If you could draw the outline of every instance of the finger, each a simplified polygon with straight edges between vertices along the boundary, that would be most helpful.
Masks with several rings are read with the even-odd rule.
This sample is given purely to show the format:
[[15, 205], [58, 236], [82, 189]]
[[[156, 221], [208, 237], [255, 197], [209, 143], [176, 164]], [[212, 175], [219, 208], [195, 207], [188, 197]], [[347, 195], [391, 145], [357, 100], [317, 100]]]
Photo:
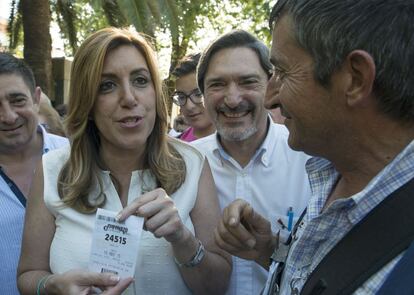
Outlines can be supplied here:
[[213, 233], [215, 241], [215, 242], [218, 246], [218, 247], [232, 255], [236, 255], [239, 251], [239, 249], [228, 243], [227, 244], [227, 240], [224, 240], [220, 234], [219, 234], [217, 229], [215, 229]]
[[223, 250], [232, 255], [245, 259], [252, 260], [256, 258], [258, 253], [257, 250], [252, 249], [244, 246], [239, 247], [235, 247], [223, 241], [217, 231], [218, 230], [215, 230], [214, 235], [215, 240], [217, 245]]
[[224, 225], [229, 232], [231, 232], [234, 237], [250, 248], [254, 248], [256, 241], [249, 229], [251, 228], [249, 224], [245, 222], [243, 224], [242, 221], [244, 212], [248, 212], [252, 209], [250, 205], [244, 200], [238, 199], [229, 205], [223, 212], [223, 219]]
[[234, 201], [228, 206], [223, 210], [223, 217], [224, 223], [229, 225], [230, 226], [236, 226], [240, 223], [241, 214], [244, 208], [249, 205], [247, 202], [241, 199], [237, 199]]
[[172, 242], [177, 241], [182, 233], [182, 223], [180, 218], [176, 216], [176, 218], [169, 219], [168, 222], [165, 223], [156, 229], [153, 233], [155, 237], [159, 238], [163, 237], [169, 241], [170, 242]]
[[130, 216], [136, 214], [138, 208], [143, 205], [154, 200], [161, 194], [163, 190], [161, 189], [157, 189], [152, 191], [151, 191], [142, 195], [135, 200], [118, 213], [116, 217], [117, 221], [119, 222], [123, 221]]
[[80, 285], [85, 285], [106, 286], [113, 286], [117, 284], [120, 280], [119, 276], [118, 276], [111, 274], [97, 273], [89, 272], [85, 272], [85, 273], [81, 275], [78, 281]]
[[240, 222], [239, 225], [235, 227], [228, 227], [229, 232], [239, 241], [244, 245], [250, 248], [254, 247], [256, 243], [256, 240], [252, 233], [242, 224]]
[[241, 223], [246, 225], [244, 226], [250, 228], [260, 234], [267, 234], [272, 231], [271, 230], [271, 226], [270, 222], [258, 213], [250, 206], [245, 206], [247, 207], [244, 207], [242, 212]]
[[106, 295], [121, 295], [123, 291], [125, 291], [128, 287], [133, 281], [133, 278], [131, 277], [129, 278], [128, 278], [120, 280], [116, 286], [112, 287], [101, 294]]
[[222, 249], [229, 253], [233, 255], [237, 255], [240, 251], [246, 250], [246, 248], [242, 243], [230, 242], [229, 241], [228, 236], [224, 237], [218, 231], [218, 229], [215, 229], [213, 233], [216, 244]]
[[238, 240], [237, 237], [232, 234], [222, 221], [220, 221], [216, 228], [217, 232], [217, 233], [220, 237], [222, 241], [236, 249], [241, 249], [246, 247], [243, 241]]
[[160, 196], [154, 200], [142, 205], [137, 209], [137, 213], [139, 216], [146, 217], [150, 217], [155, 215], [164, 210], [175, 207], [174, 201], [166, 195], [162, 197]]
[[158, 212], [154, 215], [148, 218], [145, 222], [146, 229], [153, 233], [159, 228], [163, 225], [167, 223], [170, 219], [180, 219], [178, 214], [178, 210], [174, 207], [162, 210]]

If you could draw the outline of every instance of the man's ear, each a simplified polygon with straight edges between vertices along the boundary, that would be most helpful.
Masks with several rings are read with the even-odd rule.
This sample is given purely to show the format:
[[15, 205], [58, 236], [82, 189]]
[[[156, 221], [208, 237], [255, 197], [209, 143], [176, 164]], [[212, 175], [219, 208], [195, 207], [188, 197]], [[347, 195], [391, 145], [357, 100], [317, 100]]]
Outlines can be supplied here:
[[348, 106], [366, 105], [370, 99], [373, 89], [374, 82], [376, 73], [375, 63], [371, 55], [365, 51], [361, 50], [355, 50], [349, 53], [344, 62], [345, 69], [348, 73], [350, 80], [345, 91]]

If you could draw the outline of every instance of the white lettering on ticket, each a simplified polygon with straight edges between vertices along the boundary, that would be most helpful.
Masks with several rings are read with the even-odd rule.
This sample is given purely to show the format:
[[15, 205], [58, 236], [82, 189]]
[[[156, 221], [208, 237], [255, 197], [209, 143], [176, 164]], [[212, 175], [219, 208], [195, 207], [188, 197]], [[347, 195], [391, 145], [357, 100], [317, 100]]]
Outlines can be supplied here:
[[93, 272], [105, 273], [106, 272], [115, 274], [122, 278], [130, 277], [134, 277], [139, 243], [143, 227], [144, 218], [135, 216], [131, 216], [121, 223], [116, 221], [115, 217], [118, 213], [98, 208], [96, 216], [89, 262], [89, 270]]

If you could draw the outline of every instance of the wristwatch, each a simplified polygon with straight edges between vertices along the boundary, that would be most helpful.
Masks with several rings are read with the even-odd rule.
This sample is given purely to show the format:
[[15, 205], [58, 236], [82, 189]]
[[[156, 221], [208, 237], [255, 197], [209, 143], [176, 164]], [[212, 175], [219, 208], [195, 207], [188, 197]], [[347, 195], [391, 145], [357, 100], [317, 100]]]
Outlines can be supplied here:
[[192, 267], [196, 266], [201, 263], [201, 262], [205, 255], [205, 249], [200, 240], [198, 240], [198, 247], [196, 253], [193, 258], [189, 261], [185, 263], [180, 263], [175, 257], [174, 259], [175, 263], [180, 267]]

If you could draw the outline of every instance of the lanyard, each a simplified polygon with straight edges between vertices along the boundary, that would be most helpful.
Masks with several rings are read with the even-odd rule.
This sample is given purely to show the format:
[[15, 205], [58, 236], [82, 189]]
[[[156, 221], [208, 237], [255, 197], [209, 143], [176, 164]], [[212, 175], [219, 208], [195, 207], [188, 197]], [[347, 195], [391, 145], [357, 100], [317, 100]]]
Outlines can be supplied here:
[[1, 167], [0, 168], [0, 175], [5, 181], [17, 198], [23, 206], [24, 207], [26, 207], [26, 198], [14, 182], [6, 175]]

